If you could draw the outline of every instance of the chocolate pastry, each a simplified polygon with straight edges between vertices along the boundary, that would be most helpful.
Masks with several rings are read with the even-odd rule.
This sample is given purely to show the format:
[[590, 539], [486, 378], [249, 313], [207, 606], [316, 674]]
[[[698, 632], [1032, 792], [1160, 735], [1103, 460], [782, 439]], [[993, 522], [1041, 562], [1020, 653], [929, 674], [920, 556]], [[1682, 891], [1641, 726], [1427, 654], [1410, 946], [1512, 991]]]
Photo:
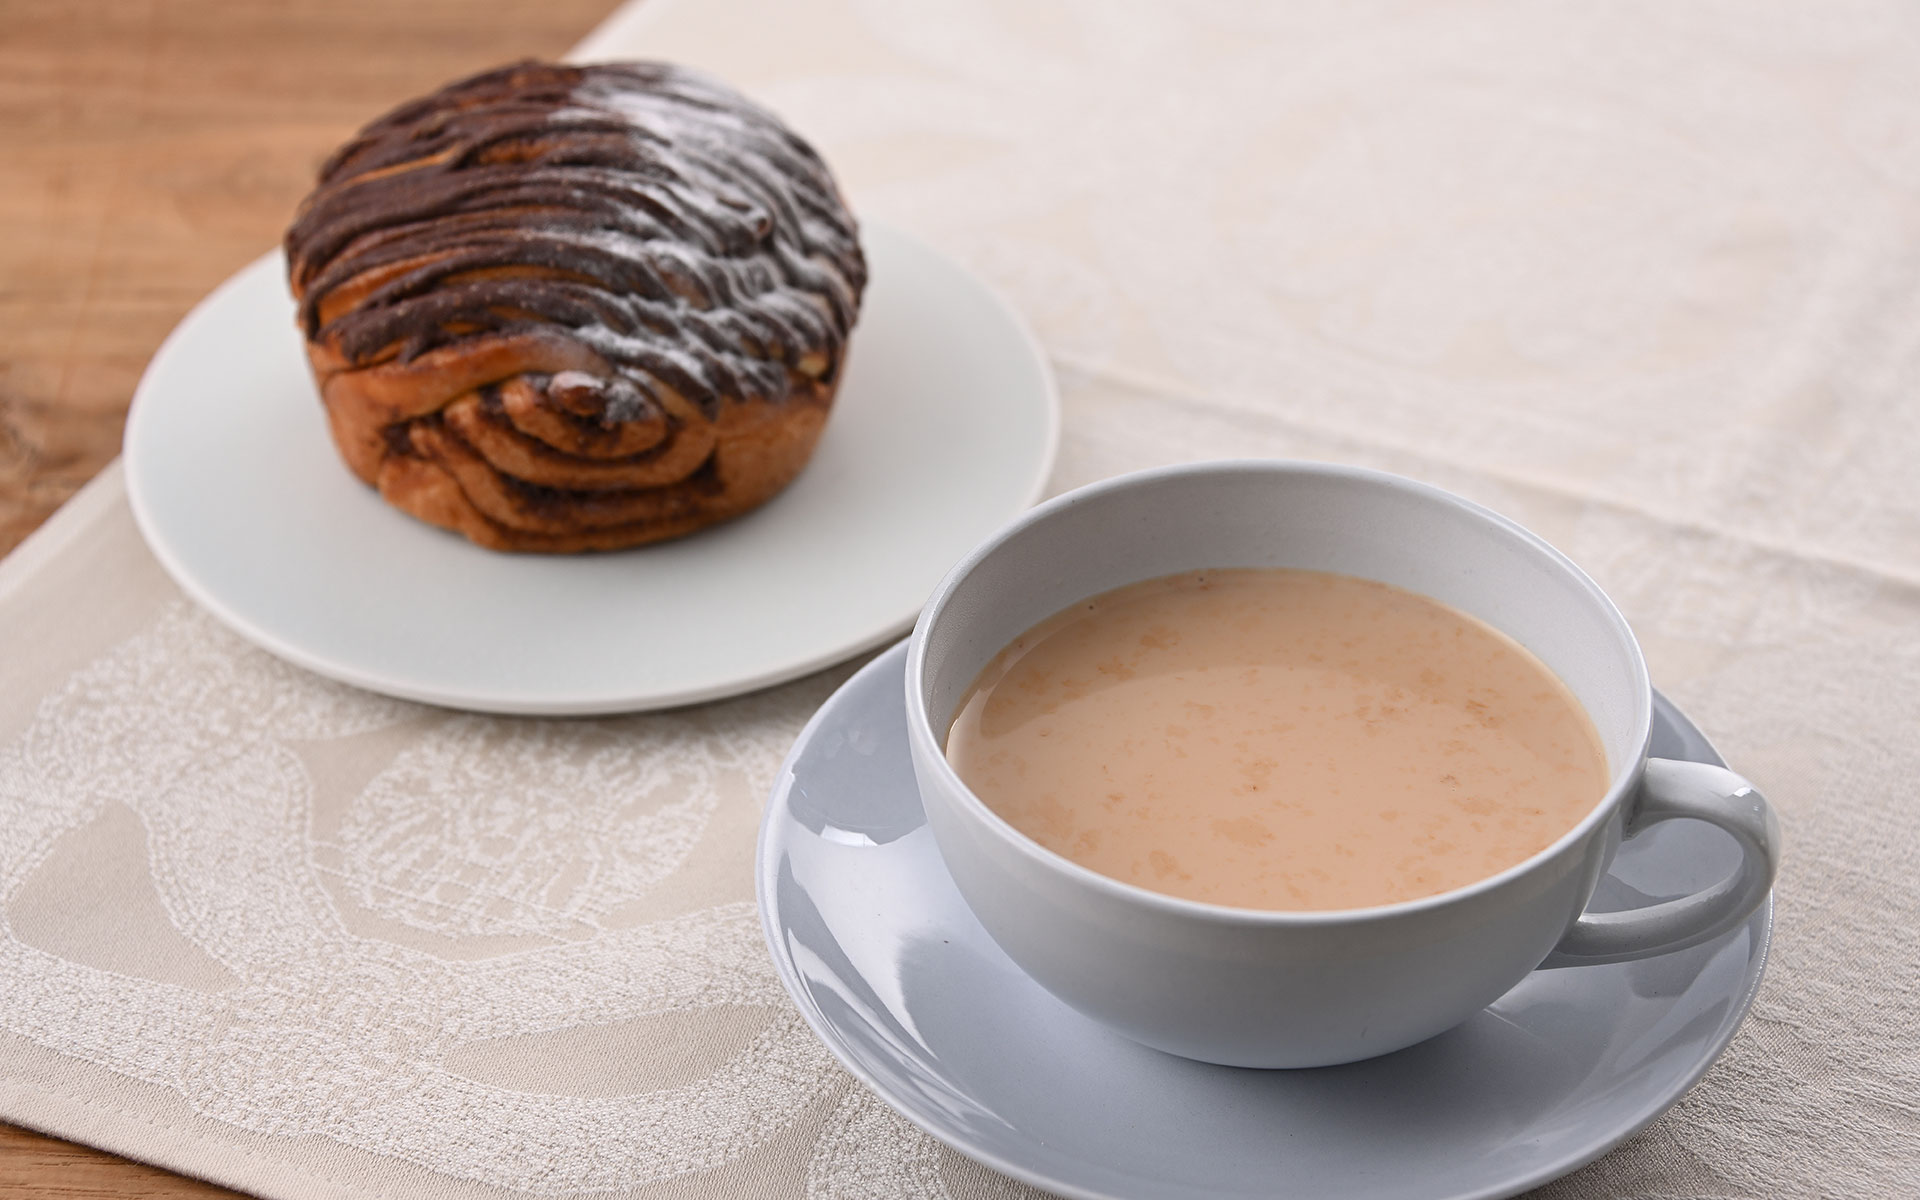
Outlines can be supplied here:
[[611, 549], [675, 537], [743, 513], [772, 497], [804, 467], [828, 415], [867, 275], [855, 225], [819, 155], [765, 111], [713, 79], [668, 64], [551, 65], [526, 61], [457, 83], [375, 120], [327, 161], [285, 240], [290, 280], [333, 437], [349, 468], [397, 507], [494, 549], [559, 552]]

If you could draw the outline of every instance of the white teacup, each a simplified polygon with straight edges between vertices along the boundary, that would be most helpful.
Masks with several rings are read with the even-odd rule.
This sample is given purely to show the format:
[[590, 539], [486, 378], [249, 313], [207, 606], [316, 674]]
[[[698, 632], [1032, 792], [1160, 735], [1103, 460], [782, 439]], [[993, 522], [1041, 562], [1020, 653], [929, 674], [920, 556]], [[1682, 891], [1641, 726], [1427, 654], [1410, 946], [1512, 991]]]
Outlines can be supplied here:
[[[1721, 936], [1746, 919], [1768, 894], [1776, 869], [1778, 830], [1769, 806], [1748, 781], [1722, 768], [1647, 757], [1652, 705], [1646, 663], [1627, 623], [1594, 582], [1543, 540], [1491, 511], [1427, 485], [1371, 470], [1302, 462], [1233, 460], [1156, 469], [1104, 481], [1056, 498], [1023, 515], [954, 567], [932, 596], [913, 633], [905, 673], [911, 758], [930, 825], [956, 885], [989, 934], [1034, 979], [1072, 1007], [1135, 1040], [1189, 1058], [1238, 1066], [1303, 1067], [1363, 1059], [1417, 1043], [1466, 1019], [1538, 968], [1616, 962], [1679, 950]], [[1612, 773], [1607, 795], [1567, 834], [1526, 861], [1468, 886], [1414, 901], [1343, 911], [1281, 912], [1232, 908], [1175, 898], [1102, 876], [1043, 848], [998, 817], [961, 782], [942, 752], [948, 726], [972, 683], [996, 652], [1042, 619], [1080, 600], [1133, 582], [1197, 568], [1280, 566], [1348, 573], [1418, 591], [1476, 616], [1517, 639], [1561, 677], [1593, 718]], [[1743, 861], [1733, 876], [1696, 894], [1622, 913], [1583, 913], [1622, 838], [1675, 816], [1710, 821], [1738, 841]]]

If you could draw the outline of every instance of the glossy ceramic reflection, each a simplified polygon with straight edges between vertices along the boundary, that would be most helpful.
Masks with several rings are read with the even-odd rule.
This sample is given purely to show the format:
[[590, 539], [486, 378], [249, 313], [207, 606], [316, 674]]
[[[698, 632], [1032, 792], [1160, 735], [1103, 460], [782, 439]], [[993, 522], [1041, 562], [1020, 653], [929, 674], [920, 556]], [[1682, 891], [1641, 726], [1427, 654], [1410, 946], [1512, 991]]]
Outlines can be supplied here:
[[[1248, 460], [1166, 466], [1092, 484], [1026, 512], [962, 560], [933, 593], [909, 641], [905, 685], [908, 744], [928, 821], [956, 886], [999, 946], [1044, 987], [1082, 1012], [1147, 1045], [1204, 1061], [1250, 1067], [1310, 1067], [1349, 1062], [1407, 1047], [1466, 1020], [1542, 963], [1602, 963], [1683, 949], [1737, 927], [1768, 894], [1778, 841], [1770, 808], [1748, 782], [1718, 767], [1647, 759], [1652, 696], [1640, 650], [1623, 618], [1595, 584], [1546, 542], [1495, 513], [1423, 483], [1375, 471], [1326, 463]], [[1132, 582], [1198, 568], [1275, 566], [1339, 572], [1410, 588], [1479, 618], [1524, 644], [1563, 680], [1593, 720], [1612, 773], [1608, 792], [1580, 822], [1533, 857], [1479, 881], [1440, 894], [1377, 907], [1305, 912], [1241, 910], [1176, 898], [1106, 877], [1043, 848], [995, 814], [961, 782], [942, 750], [948, 723], [992, 655], [1037, 621], [1080, 600]], [[1692, 895], [1626, 914], [1581, 915], [1620, 840], [1673, 816], [1714, 822], [1741, 848], [1736, 870]]]
[[[925, 821], [907, 753], [901, 646], [874, 660], [825, 704], [797, 741], [770, 800], [759, 843], [756, 884], [774, 963], [803, 1014], [836, 1056], [895, 1109], [955, 1149], [1062, 1196], [1170, 1200], [1207, 1197], [1344, 1197], [1350, 1200], [1460, 1200], [1509, 1196], [1583, 1165], [1671, 1107], [1717, 1057], [1744, 1018], [1760, 980], [1770, 933], [1770, 901], [1736, 930], [1708, 944], [1642, 961], [1534, 973], [1467, 1022], [1407, 1050], [1343, 1067], [1265, 1072], [1205, 1065], [1145, 1048], [1076, 1013], [1030, 980], [987, 935], [951, 882]], [[1692, 892], [1731, 871], [1737, 851], [1719, 832], [1696, 822], [1668, 822], [1624, 843], [1594, 894], [1594, 911], [1622, 909]], [[1685, 717], [1654, 696], [1650, 751], [1659, 756], [1718, 764], [1718, 756]]]
[[151, 362], [133, 401], [124, 451], [129, 499], [141, 530], [160, 562], [187, 593], [248, 639], [304, 668], [368, 689], [460, 708], [542, 714], [624, 711], [694, 702], [761, 688], [883, 643], [903, 632], [950, 563], [1039, 496], [1051, 468], [1058, 430], [1057, 398], [1045, 358], [1018, 315], [967, 272], [913, 238], [874, 221], [861, 231], [873, 274], [832, 417], [810, 464], [784, 493], [746, 517], [678, 541], [612, 554], [556, 556], [495, 554], [404, 515], [353, 478], [337, 457], [308, 369], [277, 253], [236, 274], [183, 320]]

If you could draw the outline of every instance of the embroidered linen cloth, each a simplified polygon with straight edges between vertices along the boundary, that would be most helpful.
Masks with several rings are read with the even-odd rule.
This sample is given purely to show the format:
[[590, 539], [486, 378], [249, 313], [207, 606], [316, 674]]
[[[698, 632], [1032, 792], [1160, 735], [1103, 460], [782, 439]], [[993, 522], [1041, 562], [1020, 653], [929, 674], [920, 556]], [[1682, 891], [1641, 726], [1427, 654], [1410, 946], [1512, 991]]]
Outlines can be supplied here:
[[[1647, 1130], [1543, 1197], [1920, 1196], [1920, 616], [1920, 15], [1896, 3], [1623, 4], [887, 3], [877, 0], [657, 0], [616, 14], [577, 54], [670, 57], [723, 75], [780, 112], [833, 163], [856, 209], [915, 231], [996, 285], [1034, 324], [1062, 381], [1066, 423], [1055, 491], [1152, 463], [1238, 454], [1325, 458], [1397, 470], [1470, 495], [1541, 531], [1600, 579], [1643, 638], [1656, 680], [1777, 805], [1787, 835], [1773, 958], [1751, 1020], [1697, 1089]], [[251, 648], [182, 598], [142, 547], [111, 469], [0, 568], [0, 1117], [275, 1197], [1007, 1197], [1032, 1194], [920, 1135], [842, 1073], [797, 1017], [771, 970], [752, 905], [751, 856], [760, 807], [789, 741], [850, 665], [759, 695], [672, 713], [558, 723], [478, 717], [395, 702], [320, 680]]]

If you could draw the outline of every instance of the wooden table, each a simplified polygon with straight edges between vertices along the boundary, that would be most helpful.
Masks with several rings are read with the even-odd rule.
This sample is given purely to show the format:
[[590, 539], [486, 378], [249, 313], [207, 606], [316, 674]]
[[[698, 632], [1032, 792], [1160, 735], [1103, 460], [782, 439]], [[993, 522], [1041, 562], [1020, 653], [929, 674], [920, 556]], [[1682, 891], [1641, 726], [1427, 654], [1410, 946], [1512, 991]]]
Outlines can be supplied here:
[[[0, 554], [12, 548], [118, 453], [128, 399], [150, 354], [189, 307], [222, 279], [276, 242], [323, 155], [361, 124], [397, 102], [461, 75], [513, 58], [561, 54], [617, 6], [610, 0], [0, 0], [0, 283]], [[9, 1197], [210, 1197], [233, 1192], [0, 1124], [0, 1194]]]

